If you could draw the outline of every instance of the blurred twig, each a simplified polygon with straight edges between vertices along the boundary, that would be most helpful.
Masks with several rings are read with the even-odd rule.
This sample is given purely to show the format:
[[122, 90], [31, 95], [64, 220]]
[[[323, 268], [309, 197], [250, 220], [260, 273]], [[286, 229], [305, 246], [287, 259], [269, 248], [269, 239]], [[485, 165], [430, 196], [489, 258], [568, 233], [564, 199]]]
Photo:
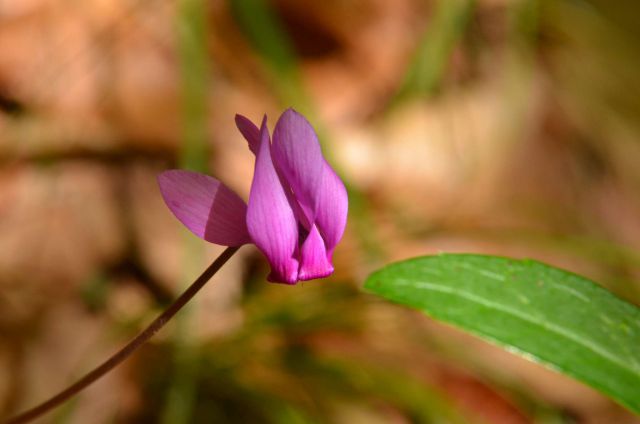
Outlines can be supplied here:
[[175, 162], [175, 153], [169, 149], [162, 149], [155, 145], [153, 149], [142, 149], [134, 147], [128, 147], [125, 149], [120, 149], [100, 150], [88, 148], [72, 148], [54, 151], [37, 151], [25, 153], [11, 152], [0, 152], [0, 166], [8, 166], [14, 164], [23, 162], [41, 164], [65, 162], [94, 162], [105, 165], [124, 166], [133, 163], [161, 163], [171, 167]]

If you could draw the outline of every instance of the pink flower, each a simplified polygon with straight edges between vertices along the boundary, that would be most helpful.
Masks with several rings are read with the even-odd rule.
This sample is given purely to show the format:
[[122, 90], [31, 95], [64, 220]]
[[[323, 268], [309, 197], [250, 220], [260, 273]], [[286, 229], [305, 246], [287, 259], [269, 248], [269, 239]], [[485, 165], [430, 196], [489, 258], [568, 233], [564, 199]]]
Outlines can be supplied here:
[[346, 225], [348, 202], [345, 186], [323, 157], [317, 137], [312, 127], [304, 117], [292, 109], [288, 109], [281, 116], [275, 126], [272, 143], [264, 118], [260, 129], [245, 117], [236, 114], [236, 124], [256, 158], [254, 174], [248, 204], [221, 182], [209, 176], [185, 170], [170, 170], [159, 174], [158, 180], [165, 202], [176, 217], [194, 234], [212, 243], [229, 246], [238, 246], [253, 242], [267, 258], [271, 266], [268, 281], [295, 284], [300, 281], [326, 277], [333, 272], [332, 257], [334, 249], [342, 237]]

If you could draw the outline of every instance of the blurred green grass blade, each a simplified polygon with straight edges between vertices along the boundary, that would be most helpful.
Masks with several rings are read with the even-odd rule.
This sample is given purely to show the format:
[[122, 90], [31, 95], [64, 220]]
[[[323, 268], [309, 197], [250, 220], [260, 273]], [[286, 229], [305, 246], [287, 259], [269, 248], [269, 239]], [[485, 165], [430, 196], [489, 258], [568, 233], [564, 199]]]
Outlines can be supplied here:
[[181, 70], [181, 93], [183, 128], [183, 139], [180, 162], [180, 167], [202, 172], [206, 172], [208, 168], [208, 101], [209, 71], [207, 49], [207, 9], [205, 0], [180, 0], [178, 4], [178, 12], [176, 20], [176, 26], [178, 42], [178, 51]]
[[[208, 9], [206, 0], [180, 0], [177, 4], [176, 27], [179, 59], [181, 71], [182, 132], [183, 136], [180, 154], [180, 167], [206, 173], [209, 167], [208, 98], [210, 78], [209, 71], [207, 40], [208, 27], [207, 23]], [[193, 410], [197, 395], [196, 378], [199, 372], [197, 363], [194, 359], [193, 348], [191, 342], [192, 312], [196, 304], [191, 301], [174, 320], [176, 331], [172, 338], [173, 346], [172, 356], [173, 366], [173, 377], [167, 391], [161, 415], [161, 423], [179, 424], [192, 422]], [[202, 248], [200, 241], [186, 235], [184, 267], [185, 271], [184, 286], [188, 285], [201, 264]]]
[[245, 33], [250, 39], [252, 44], [263, 57], [268, 60], [273, 67], [283, 73], [291, 72], [296, 66], [296, 60], [293, 52], [294, 50], [286, 33], [281, 26], [278, 18], [269, 5], [263, 0], [233, 0], [228, 2], [233, 14]]
[[366, 289], [387, 299], [419, 309], [436, 319], [456, 326], [502, 346], [510, 351], [576, 378], [604, 393], [636, 413], [640, 413], [640, 309], [622, 300], [585, 278], [530, 260], [514, 260], [498, 257], [458, 254], [444, 254], [413, 259], [390, 265], [372, 274], [365, 283]]
[[419, 44], [413, 60], [408, 70], [403, 85], [398, 93], [396, 100], [410, 96], [420, 96], [432, 94], [442, 80], [447, 63], [453, 50], [466, 30], [469, 19], [474, 9], [475, 2], [471, 0], [439, 0], [433, 17]]
[[270, 5], [264, 0], [227, 0], [234, 17], [256, 51], [266, 63], [271, 73], [272, 82], [285, 105], [293, 105], [305, 115], [310, 113], [310, 102], [302, 84], [298, 64], [298, 59], [294, 47], [279, 18]]

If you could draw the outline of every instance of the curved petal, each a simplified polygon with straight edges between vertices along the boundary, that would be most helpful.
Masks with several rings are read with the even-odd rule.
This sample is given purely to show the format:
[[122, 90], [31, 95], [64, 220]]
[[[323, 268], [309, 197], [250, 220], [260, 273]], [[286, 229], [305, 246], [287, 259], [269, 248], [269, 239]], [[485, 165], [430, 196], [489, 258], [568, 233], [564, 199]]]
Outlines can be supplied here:
[[331, 260], [334, 249], [342, 237], [346, 226], [348, 209], [348, 197], [346, 189], [341, 180], [329, 164], [325, 160], [322, 182], [319, 191], [319, 198], [316, 216], [316, 224], [325, 243], [328, 259]]
[[271, 156], [269, 135], [267, 130], [265, 117], [262, 124], [260, 144], [256, 159], [254, 176], [250, 192], [247, 213], [247, 224], [248, 230], [254, 242], [267, 258], [271, 266], [271, 273], [268, 277], [269, 281], [293, 284], [297, 283], [298, 269], [298, 261], [293, 257], [297, 252], [298, 232], [297, 223], [292, 209], [288, 201], [283, 187], [276, 172]]
[[298, 279], [302, 281], [326, 277], [333, 273], [334, 269], [328, 258], [324, 243], [317, 227], [312, 225], [311, 230], [303, 244], [300, 251], [300, 267]]
[[280, 117], [274, 129], [272, 150], [274, 162], [282, 175], [291, 188], [310, 223], [314, 221], [318, 199], [318, 191], [321, 184], [324, 162], [319, 142], [316, 134], [311, 125], [303, 116], [292, 109], [287, 109]]
[[256, 155], [260, 145], [260, 131], [258, 127], [254, 124], [249, 119], [242, 115], [236, 113], [235, 120], [236, 126], [248, 143], [249, 148], [254, 155]]
[[183, 170], [171, 170], [161, 173], [158, 177], [158, 181], [162, 195], [167, 205], [174, 215], [192, 232], [199, 237], [216, 244], [231, 246], [238, 246], [251, 242], [246, 223], [246, 216], [247, 206], [239, 196], [219, 181], [209, 176], [195, 172]]
[[[251, 151], [256, 155], [258, 150], [260, 141], [260, 131], [256, 125], [252, 123], [249, 119], [237, 113], [235, 117], [236, 126], [248, 143]], [[276, 169], [279, 178], [291, 207], [294, 211], [295, 217], [301, 222], [305, 229], [309, 230], [310, 226], [309, 219], [297, 201], [287, 181], [280, 171]]]

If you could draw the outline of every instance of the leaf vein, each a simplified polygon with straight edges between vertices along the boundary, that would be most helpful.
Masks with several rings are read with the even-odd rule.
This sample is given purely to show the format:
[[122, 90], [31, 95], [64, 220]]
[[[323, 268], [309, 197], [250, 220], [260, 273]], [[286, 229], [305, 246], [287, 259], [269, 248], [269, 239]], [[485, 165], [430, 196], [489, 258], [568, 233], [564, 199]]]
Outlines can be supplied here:
[[471, 293], [456, 289], [425, 281], [416, 281], [401, 279], [395, 279], [403, 285], [410, 285], [416, 288], [437, 291], [461, 297], [488, 307], [494, 308], [501, 311], [515, 316], [525, 321], [548, 330], [566, 338], [596, 353], [622, 368], [630, 371], [640, 377], [640, 369], [634, 366], [630, 368], [629, 364], [616, 357], [613, 353], [594, 344], [577, 335], [573, 334], [558, 326], [553, 324], [542, 322], [529, 314], [524, 314], [519, 311], [491, 301]]

